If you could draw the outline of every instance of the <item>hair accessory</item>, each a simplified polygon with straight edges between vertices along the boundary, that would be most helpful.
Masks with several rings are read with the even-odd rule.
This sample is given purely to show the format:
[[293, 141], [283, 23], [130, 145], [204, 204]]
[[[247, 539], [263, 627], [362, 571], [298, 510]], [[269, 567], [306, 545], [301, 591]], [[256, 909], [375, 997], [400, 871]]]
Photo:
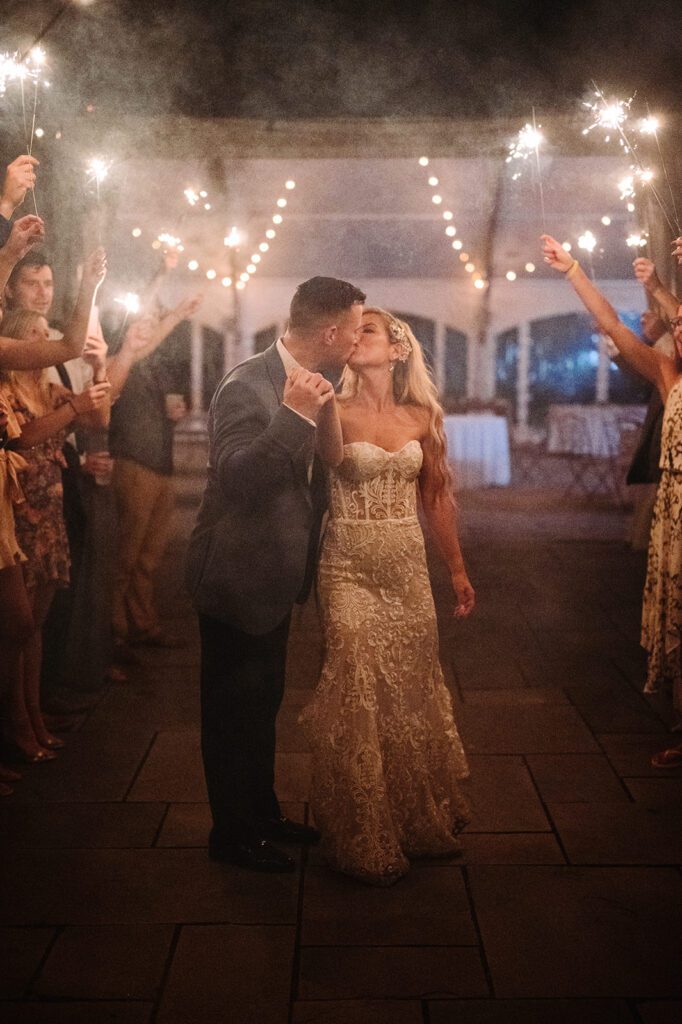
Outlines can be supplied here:
[[389, 332], [392, 338], [397, 342], [398, 356], [398, 362], [407, 362], [412, 351], [412, 345], [404, 326], [398, 321], [393, 319], [390, 324]]

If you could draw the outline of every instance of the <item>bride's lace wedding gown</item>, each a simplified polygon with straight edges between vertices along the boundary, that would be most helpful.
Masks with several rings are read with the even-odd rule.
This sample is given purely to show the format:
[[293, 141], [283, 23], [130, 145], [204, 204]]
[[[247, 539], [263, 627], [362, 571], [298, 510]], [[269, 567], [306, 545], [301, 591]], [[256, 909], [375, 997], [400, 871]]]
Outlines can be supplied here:
[[395, 453], [365, 441], [345, 445], [343, 462], [331, 475], [330, 515], [319, 567], [319, 596], [322, 610], [326, 652], [320, 680], [312, 702], [300, 717], [313, 752], [312, 810], [322, 834], [322, 851], [331, 867], [369, 882], [388, 885], [409, 870], [408, 858], [456, 853], [461, 848], [456, 836], [467, 823], [467, 806], [456, 781], [469, 774], [438, 657], [438, 634], [422, 533], [417, 517], [417, 479], [422, 463], [421, 443], [413, 440]]

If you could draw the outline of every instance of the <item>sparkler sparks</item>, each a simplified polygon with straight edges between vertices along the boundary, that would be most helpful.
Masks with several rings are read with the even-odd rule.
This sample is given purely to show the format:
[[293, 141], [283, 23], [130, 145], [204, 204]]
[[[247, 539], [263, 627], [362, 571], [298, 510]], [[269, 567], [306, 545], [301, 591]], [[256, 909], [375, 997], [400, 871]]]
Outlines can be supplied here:
[[583, 130], [582, 134], [587, 135], [597, 128], [605, 132], [604, 142], [609, 142], [613, 132], [617, 132], [619, 136], [619, 143], [628, 151], [632, 150], [623, 131], [623, 126], [629, 118], [630, 109], [634, 96], [627, 100], [615, 100], [607, 102], [601, 90], [595, 87], [595, 102], [585, 101], [584, 106], [591, 112], [593, 119], [592, 123]]
[[[508, 146], [508, 155], [506, 159], [507, 164], [517, 160], [525, 161], [532, 155], [537, 155], [540, 147], [545, 141], [543, 136], [538, 127], [530, 123], [526, 123], [518, 133], [517, 138]], [[512, 176], [512, 180], [516, 180], [521, 176], [522, 170], [518, 169]]]
[[99, 197], [99, 187], [102, 181], [104, 181], [108, 175], [112, 163], [100, 157], [94, 157], [88, 160], [86, 167], [88, 180], [96, 184]]
[[180, 238], [169, 233], [162, 233], [157, 236], [157, 239], [161, 244], [170, 249], [179, 249], [181, 245], [181, 240]]
[[591, 231], [588, 230], [579, 236], [578, 241], [578, 247], [583, 250], [586, 251], [591, 255], [596, 247], [597, 240]]
[[629, 235], [626, 239], [626, 246], [633, 248], [639, 248], [647, 245], [647, 238], [641, 233], [636, 232]]
[[115, 302], [123, 306], [126, 312], [126, 318], [130, 315], [135, 315], [139, 313], [141, 306], [139, 295], [129, 292], [122, 297], [115, 299]]
[[650, 115], [640, 120], [638, 127], [640, 133], [646, 135], [656, 135], [657, 132], [661, 125], [659, 119]]

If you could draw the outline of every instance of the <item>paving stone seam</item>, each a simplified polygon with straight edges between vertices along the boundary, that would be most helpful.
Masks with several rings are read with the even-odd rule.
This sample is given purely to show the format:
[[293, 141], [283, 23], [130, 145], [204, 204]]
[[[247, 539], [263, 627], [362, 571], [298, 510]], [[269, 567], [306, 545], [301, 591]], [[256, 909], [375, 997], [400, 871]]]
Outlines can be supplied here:
[[156, 994], [149, 1020], [149, 1024], [156, 1024], [175, 956], [179, 942], [182, 929], [182, 925], [176, 922], [171, 940]]
[[38, 980], [59, 938], [65, 929], [65, 926], [51, 926], [54, 930], [52, 937], [47, 943], [46, 948], [24, 990], [24, 994], [23, 998], [26, 999], [30, 997], [34, 986]]
[[[151, 844], [151, 848], [159, 848], [157, 845], [164, 827], [166, 821], [170, 811], [171, 803], [167, 802], [164, 812], [163, 812], [154, 837]], [[176, 849], [179, 847], [170, 847]]]
[[[123, 802], [127, 802], [129, 796], [132, 791], [137, 780], [152, 750], [160, 731], [156, 730], [153, 734], [149, 743], [136, 769], [133, 774], [131, 781], [126, 791], [123, 796]], [[141, 801], [144, 802], [156, 802], [154, 801]], [[130, 801], [133, 802], [140, 802], [138, 801]]]
[[[569, 693], [565, 691], [569, 706], [573, 707], [577, 715], [589, 731], [595, 743], [605, 757], [609, 767], [617, 779], [629, 802], [634, 803], [634, 799], [628, 789], [623, 780], [616, 770], [608, 756], [607, 752], [599, 738], [597, 733], [590, 727], [581, 713], [579, 708], [575, 705]], [[600, 735], [608, 735], [604, 733]]]
[[[472, 949], [480, 950], [479, 943], [446, 943], [440, 942], [432, 943], [411, 941], [411, 942], [377, 943], [349, 943], [343, 942], [329, 943], [301, 943], [301, 949], [320, 949], [324, 950], [337, 949], [347, 950], [360, 949]], [[267, 927], [276, 927], [271, 924]]]
[[553, 818], [539, 788], [526, 754], [522, 755], [522, 761], [528, 773], [532, 785], [541, 806], [550, 826], [550, 832], [554, 835], [562, 855], [566, 863], [570, 863], [564, 845]]
[[468, 868], [464, 865], [461, 870], [465, 891], [467, 898], [471, 917], [475, 932], [478, 938], [478, 942], [477, 946], [481, 962], [483, 967], [484, 977], [490, 994], [494, 997], [495, 990], [493, 977], [484, 943], [482, 931], [480, 926], [476, 909], [474, 896], [470, 881]]
[[[294, 937], [294, 948], [292, 960], [291, 979], [289, 995], [289, 1003], [287, 1017], [288, 1024], [293, 1024], [293, 1018], [295, 1010], [295, 1003], [298, 1002], [302, 943], [301, 939], [303, 927], [303, 916], [305, 892], [306, 870], [308, 863], [308, 850], [305, 846], [301, 848], [299, 878], [297, 900], [296, 923]], [[308, 824], [309, 810], [307, 802], [304, 808], [304, 822]]]

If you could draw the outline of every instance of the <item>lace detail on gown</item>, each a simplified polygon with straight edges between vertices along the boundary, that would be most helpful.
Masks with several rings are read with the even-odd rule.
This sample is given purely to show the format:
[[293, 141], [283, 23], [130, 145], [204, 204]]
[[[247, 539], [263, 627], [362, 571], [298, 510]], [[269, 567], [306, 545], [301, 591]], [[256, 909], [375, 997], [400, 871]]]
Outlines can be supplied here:
[[300, 717], [313, 752], [312, 808], [322, 834], [323, 852], [332, 867], [370, 882], [389, 885], [409, 869], [408, 857], [453, 854], [461, 849], [456, 836], [467, 823], [467, 806], [456, 781], [469, 773], [439, 661], [436, 617], [427, 569], [423, 537], [416, 510], [416, 480], [423, 462], [420, 443], [412, 440], [398, 452], [389, 452], [365, 441], [346, 445], [344, 462], [331, 475], [330, 515], [319, 567], [319, 592], [325, 637], [325, 660], [314, 698]]

